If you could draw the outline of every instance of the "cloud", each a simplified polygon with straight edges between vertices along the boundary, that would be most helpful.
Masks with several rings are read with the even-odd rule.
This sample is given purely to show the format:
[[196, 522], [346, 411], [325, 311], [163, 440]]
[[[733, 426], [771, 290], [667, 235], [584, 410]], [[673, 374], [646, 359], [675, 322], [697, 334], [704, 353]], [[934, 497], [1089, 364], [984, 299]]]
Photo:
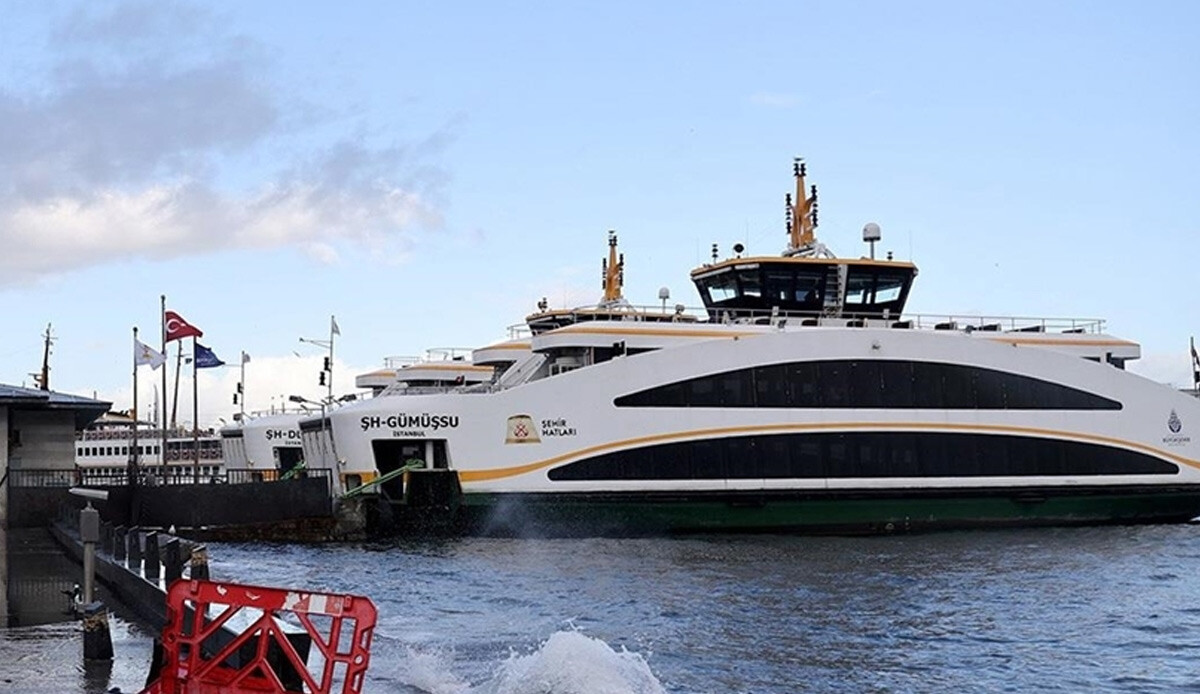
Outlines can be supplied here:
[[[166, 259], [192, 253], [296, 245], [319, 263], [337, 262], [341, 244], [361, 245], [381, 257], [402, 256], [417, 229], [438, 229], [443, 221], [436, 205], [446, 174], [421, 162], [444, 147], [451, 135], [444, 131], [407, 146], [375, 146], [360, 136], [330, 136], [327, 123], [284, 123], [285, 98], [271, 85], [263, 52], [247, 38], [223, 34], [212, 14], [180, 3], [131, 2], [109, 7], [98, 14], [78, 10], [66, 16], [50, 38], [64, 45], [40, 85], [20, 93], [0, 87], [0, 248], [0, 283], [28, 282], [49, 274], [129, 259]], [[288, 154], [287, 143], [305, 142], [301, 154]], [[263, 159], [280, 162], [273, 171], [261, 171]]]

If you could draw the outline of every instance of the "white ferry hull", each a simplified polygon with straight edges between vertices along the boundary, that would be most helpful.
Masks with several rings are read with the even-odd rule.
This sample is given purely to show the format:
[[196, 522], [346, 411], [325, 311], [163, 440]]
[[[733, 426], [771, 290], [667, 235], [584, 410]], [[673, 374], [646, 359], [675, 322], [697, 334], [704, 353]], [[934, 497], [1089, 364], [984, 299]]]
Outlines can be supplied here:
[[[908, 330], [815, 327], [747, 332], [742, 326], [709, 326], [712, 338], [613, 360], [491, 393], [384, 397], [340, 409], [329, 416], [345, 471], [371, 476], [385, 472], [401, 447], [418, 441], [439, 449], [443, 459], [430, 463], [458, 471], [467, 518], [474, 526], [520, 533], [541, 522], [574, 525], [583, 533], [755, 530], [870, 531], [977, 525], [1181, 521], [1200, 515], [1200, 451], [1188, 432], [1200, 423], [1200, 401], [1121, 370], [1003, 334], [987, 336]], [[849, 359], [944, 364], [1018, 376], [1074, 389], [1117, 406], [1094, 409], [855, 407], [617, 406], [617, 401], [640, 391], [752, 367]]]

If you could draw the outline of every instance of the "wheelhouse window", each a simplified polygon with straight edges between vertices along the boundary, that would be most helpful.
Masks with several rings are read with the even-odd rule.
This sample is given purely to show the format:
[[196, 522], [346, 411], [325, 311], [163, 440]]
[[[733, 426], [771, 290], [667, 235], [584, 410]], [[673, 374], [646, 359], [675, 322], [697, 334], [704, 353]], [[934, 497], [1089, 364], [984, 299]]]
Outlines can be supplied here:
[[[847, 314], [859, 317], [880, 317], [886, 313], [896, 316], [901, 314], [915, 271], [912, 266], [880, 263], [836, 261], [803, 261], [784, 259], [757, 259], [753, 262], [722, 267], [694, 276], [694, 281], [712, 320], [719, 320], [724, 314], [757, 313], [778, 309], [789, 313], [812, 314], [821, 312], [827, 304], [841, 304]], [[838, 298], [840, 272], [846, 272], [845, 295]]]
[[705, 292], [704, 293], [707, 298], [706, 303], [716, 305], [738, 298], [738, 290], [736, 277], [730, 272], [728, 272], [714, 277], [704, 285]]
[[886, 310], [889, 315], [898, 316], [902, 313], [904, 302], [914, 274], [911, 270], [900, 271], [892, 268], [883, 268], [867, 265], [848, 265], [847, 290], [845, 298], [845, 313], [870, 317], [882, 316]]
[[724, 269], [712, 275], [698, 277], [694, 280], [705, 304], [714, 320], [725, 310], [765, 312], [777, 308], [784, 311], [810, 313], [819, 312], [823, 305], [826, 277], [824, 266], [794, 265], [771, 265], [764, 268], [757, 263], [744, 266]]

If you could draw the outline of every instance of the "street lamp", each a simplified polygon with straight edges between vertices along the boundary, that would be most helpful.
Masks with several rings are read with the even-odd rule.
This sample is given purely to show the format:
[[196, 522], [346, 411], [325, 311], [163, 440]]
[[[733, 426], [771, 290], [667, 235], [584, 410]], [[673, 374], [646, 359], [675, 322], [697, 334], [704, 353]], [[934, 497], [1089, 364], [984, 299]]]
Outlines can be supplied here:
[[321, 340], [299, 337], [301, 343], [311, 344], [328, 349], [328, 355], [324, 359], [324, 365], [319, 377], [319, 384], [327, 387], [327, 400], [332, 403], [333, 397], [333, 375], [334, 341], [335, 336], [340, 335], [340, 331], [337, 325], [335, 318], [331, 315], [329, 340]]

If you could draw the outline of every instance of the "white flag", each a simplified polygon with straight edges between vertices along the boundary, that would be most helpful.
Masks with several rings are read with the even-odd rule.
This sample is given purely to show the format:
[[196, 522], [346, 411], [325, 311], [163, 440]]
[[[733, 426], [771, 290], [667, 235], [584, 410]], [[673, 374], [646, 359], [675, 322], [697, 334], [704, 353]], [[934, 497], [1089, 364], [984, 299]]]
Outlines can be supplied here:
[[335, 318], [331, 315], [331, 334], [340, 336], [340, 330], [336, 322]]
[[164, 364], [166, 360], [165, 355], [152, 348], [139, 340], [135, 340], [135, 365], [138, 366], [148, 364], [155, 370]]

